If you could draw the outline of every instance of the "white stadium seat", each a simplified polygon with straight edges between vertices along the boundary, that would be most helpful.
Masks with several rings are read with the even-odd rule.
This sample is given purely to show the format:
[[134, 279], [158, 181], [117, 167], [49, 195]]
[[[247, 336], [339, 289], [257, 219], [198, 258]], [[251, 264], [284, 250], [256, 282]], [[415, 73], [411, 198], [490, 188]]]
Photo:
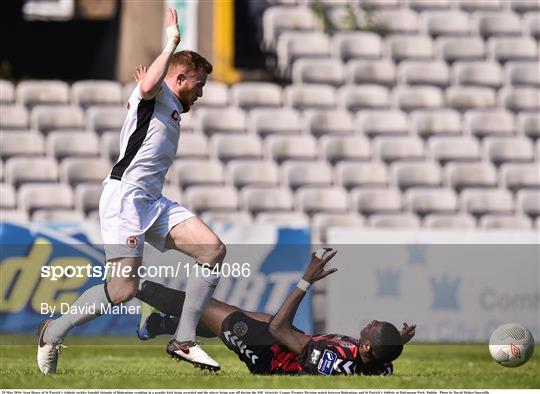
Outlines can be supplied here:
[[222, 224], [220, 223], [239, 225], [246, 224], [250, 224], [254, 221], [251, 216], [248, 212], [242, 211], [237, 211], [235, 212], [206, 212], [201, 215], [202, 220], [206, 223], [213, 224]]
[[505, 107], [510, 110], [516, 112], [529, 111], [533, 111], [537, 112], [540, 111], [540, 88], [528, 87], [517, 87], [513, 88], [504, 88], [499, 90], [499, 99], [500, 105]]
[[10, 184], [1, 183], [0, 186], [0, 209], [5, 210], [3, 209], [8, 209], [15, 208], [17, 203], [16, 198], [16, 193], [14, 187]]
[[400, 35], [398, 36], [390, 36], [387, 40], [391, 56], [396, 61], [409, 60], [425, 60], [433, 58], [433, 46], [431, 38], [428, 36], [417, 35], [417, 36]]
[[496, 186], [498, 181], [497, 172], [494, 166], [488, 163], [448, 163], [445, 168], [445, 173], [446, 183], [450, 186], [458, 190], [469, 187], [491, 187]]
[[338, 162], [344, 160], [368, 160], [371, 156], [371, 148], [369, 140], [362, 136], [357, 135], [353, 136], [343, 136], [327, 135], [321, 137], [319, 140], [321, 156], [332, 163]]
[[267, 8], [263, 15], [263, 42], [266, 49], [274, 50], [278, 37], [282, 32], [287, 31], [315, 30], [319, 24], [316, 15], [307, 7], [277, 7], [275, 6]]
[[365, 110], [357, 113], [355, 120], [355, 130], [368, 136], [391, 135], [405, 135], [409, 133], [409, 123], [406, 114], [400, 111], [390, 110]]
[[336, 177], [337, 183], [347, 189], [351, 189], [356, 187], [373, 186], [387, 186], [389, 179], [387, 168], [385, 164], [381, 162], [355, 162], [345, 161], [337, 164], [336, 167]]
[[[203, 92], [203, 96], [197, 100], [193, 107], [197, 109], [204, 107], [210, 107], [221, 108], [225, 107], [229, 105], [229, 90], [227, 85], [221, 82], [213, 81], [207, 81], [204, 87]], [[185, 115], [183, 113], [182, 117]]]
[[364, 109], [381, 109], [390, 107], [390, 97], [388, 89], [383, 86], [371, 84], [364, 84], [362, 85], [346, 85], [339, 89], [337, 94], [339, 106], [353, 112]]
[[458, 0], [458, 5], [460, 8], [469, 12], [478, 11], [496, 11], [500, 10], [501, 6], [501, 0]]
[[400, 0], [358, 0], [358, 2], [361, 8], [374, 8], [378, 11], [389, 8], [398, 8], [400, 5]]
[[428, 33], [433, 36], [463, 36], [468, 35], [471, 29], [471, 24], [468, 13], [458, 10], [453, 11], [428, 11], [423, 13], [423, 19]]
[[107, 131], [114, 131], [119, 133], [126, 119], [127, 111], [125, 106], [91, 106], [86, 111], [86, 128], [90, 130], [94, 130], [96, 133], [101, 134]]
[[86, 215], [90, 212], [99, 209], [99, 204], [100, 198], [104, 187], [100, 184], [89, 183], [76, 185], [74, 195], [74, 204], [76, 209]]
[[281, 87], [275, 84], [263, 82], [241, 82], [233, 85], [230, 89], [230, 93], [232, 100], [232, 104], [243, 109], [248, 110], [259, 107], [279, 107], [282, 103], [282, 94]]
[[467, 37], [447, 37], [443, 36], [438, 38], [436, 41], [436, 48], [437, 56], [448, 62], [459, 61], [472, 61], [484, 59], [485, 53], [485, 45], [483, 39], [477, 36]]
[[449, 107], [458, 110], [462, 111], [479, 108], [493, 108], [496, 104], [496, 97], [494, 89], [488, 87], [468, 86], [450, 86], [446, 92], [446, 100]]
[[279, 36], [277, 44], [277, 49], [278, 69], [284, 74], [288, 71], [290, 66], [299, 58], [325, 58], [330, 56], [330, 41], [329, 36], [322, 32], [285, 32]]
[[406, 213], [404, 214], [376, 214], [369, 217], [368, 222], [370, 227], [381, 228], [416, 228], [420, 227], [420, 221], [416, 215]]
[[540, 87], [540, 64], [537, 60], [537, 62], [509, 62], [505, 65], [506, 83], [515, 86], [531, 86]]
[[521, 35], [521, 20], [516, 14], [508, 12], [501, 12], [499, 13], [486, 13], [479, 16], [478, 21], [478, 28], [480, 35], [485, 37], [490, 36], [514, 36]]
[[289, 186], [292, 189], [296, 189], [303, 186], [329, 186], [332, 182], [332, 167], [326, 163], [328, 162], [308, 161], [286, 161], [281, 165], [282, 177], [282, 184]]
[[405, 208], [415, 213], [421, 215], [436, 213], [445, 213], [456, 212], [458, 208], [458, 198], [453, 189], [441, 188], [423, 187], [425, 188], [412, 188], [407, 191], [404, 196]]
[[374, 142], [374, 147], [377, 154], [380, 159], [386, 162], [390, 162], [398, 160], [416, 160], [424, 158], [424, 146], [422, 140], [417, 137], [377, 137]]
[[450, 72], [446, 63], [442, 61], [425, 62], [411, 61], [402, 61], [398, 67], [398, 81], [403, 84], [412, 85], [434, 85], [443, 87], [449, 85]]
[[258, 108], [250, 111], [248, 118], [248, 129], [250, 133], [254, 133], [264, 137], [270, 134], [300, 134], [302, 130], [302, 126], [299, 113], [295, 110], [290, 108], [281, 108], [277, 109], [269, 108]]
[[530, 35], [536, 39], [540, 39], [540, 12], [536, 11], [536, 12], [532, 11], [534, 12], [527, 12], [524, 17], [524, 23], [526, 26]]
[[204, 134], [188, 133], [183, 133], [181, 132], [176, 155], [177, 158], [186, 158], [203, 159], [209, 157], [208, 140]]
[[74, 186], [80, 183], [100, 183], [105, 179], [112, 167], [109, 161], [105, 159], [93, 158], [75, 158], [65, 158], [60, 165], [59, 171], [60, 173], [60, 181]]
[[538, 60], [538, 45], [533, 38], [515, 37], [495, 37], [489, 39], [487, 46], [489, 55], [494, 59], [500, 62], [503, 62], [511, 60], [528, 60], [533, 61]]
[[187, 204], [194, 212], [199, 213], [206, 211], [236, 211], [239, 204], [235, 188], [226, 186], [192, 186], [187, 188], [184, 195]]
[[347, 63], [346, 70], [347, 82], [355, 84], [377, 84], [389, 86], [394, 84], [396, 76], [396, 70], [394, 62], [385, 59], [383, 60], [352, 60]]
[[298, 212], [263, 212], [258, 214], [254, 222], [260, 224], [265, 224], [274, 226], [299, 228], [307, 228], [309, 225], [309, 217], [305, 214]]
[[53, 131], [48, 134], [46, 142], [46, 149], [47, 155], [55, 158], [60, 161], [67, 157], [75, 156], [82, 157], [97, 157], [99, 153], [99, 141], [96, 135], [90, 132], [66, 131]]
[[465, 131], [479, 138], [490, 136], [510, 136], [515, 134], [515, 129], [514, 118], [512, 114], [508, 112], [499, 110], [473, 110], [466, 113], [464, 119], [464, 127]]
[[342, 85], [345, 79], [345, 73], [343, 65], [340, 60], [330, 59], [312, 59], [306, 58], [295, 61], [292, 67], [292, 82], [299, 84], [305, 83], [312, 84], [310, 83], [327, 84], [337, 86]]
[[530, 230], [532, 227], [532, 221], [528, 218], [523, 216], [503, 215], [498, 215], [485, 215], [480, 218], [480, 228], [487, 230], [498, 229]]
[[270, 158], [276, 161], [281, 162], [285, 160], [311, 160], [317, 158], [317, 148], [315, 139], [311, 136], [307, 135], [297, 136], [290, 136], [272, 135], [267, 137], [264, 143], [265, 147], [266, 157]]
[[471, 137], [455, 137], [436, 136], [429, 138], [427, 143], [429, 156], [443, 164], [448, 162], [469, 161], [476, 161], [480, 160], [480, 146], [477, 140]]
[[15, 131], [2, 131], [0, 134], [0, 157], [5, 160], [5, 159], [16, 156], [23, 156], [27, 157], [36, 156], [42, 156], [44, 152], [44, 139], [39, 133], [22, 133]]
[[510, 5], [511, 9], [517, 12], [521, 13], [531, 11], [540, 11], [540, 4], [535, 0], [511, 0]]
[[0, 79], [0, 105], [7, 105], [5, 104], [12, 105], [15, 100], [15, 88], [14, 83], [8, 80]]
[[122, 101], [127, 104], [138, 83], [134, 81], [132, 81], [125, 84], [122, 89]]
[[474, 229], [476, 226], [475, 218], [468, 214], [439, 214], [430, 214], [425, 217], [423, 223], [425, 227], [432, 229]]
[[408, 6], [413, 9], [419, 11], [446, 9], [450, 8], [453, 3], [453, 0], [408, 0]]
[[[530, 162], [534, 161], [534, 156], [533, 145], [529, 139], [522, 137], [505, 138], [503, 137], [488, 137], [483, 141], [486, 157], [490, 159], [494, 164], [498, 165], [505, 162]], [[538, 170], [540, 173], [540, 166], [538, 166]]]
[[182, 196], [182, 192], [180, 188], [177, 186], [168, 184], [164, 184], [162, 192], [162, 195], [168, 199], [175, 202], [180, 202], [183, 200]]
[[375, 13], [373, 19], [374, 24], [384, 27], [385, 31], [394, 34], [410, 34], [418, 32], [419, 24], [417, 13], [409, 9], [403, 8], [392, 10], [381, 10]]
[[411, 112], [411, 119], [417, 134], [425, 138], [437, 135], [460, 135], [462, 132], [462, 127], [460, 114], [455, 111], [447, 109], [440, 110], [422, 110]]
[[262, 147], [260, 139], [257, 135], [240, 135], [214, 134], [209, 140], [211, 156], [216, 158], [224, 162], [234, 159], [258, 159], [262, 157]]
[[346, 227], [351, 228], [363, 228], [365, 224], [363, 218], [358, 214], [349, 212], [345, 213], [333, 213], [321, 212], [313, 214], [311, 221], [311, 228], [313, 239], [318, 239], [322, 242], [326, 242], [326, 233], [329, 228], [342, 228]]
[[431, 162], [396, 162], [391, 165], [392, 176], [395, 184], [402, 189], [421, 186], [429, 186], [433, 187], [440, 186], [442, 182], [442, 172], [438, 164]]
[[99, 80], [82, 80], [74, 83], [71, 87], [71, 102], [84, 108], [86, 108], [92, 105], [117, 105], [122, 104], [122, 88], [121, 84], [115, 81]]
[[330, 135], [345, 135], [353, 133], [353, 122], [352, 117], [348, 111], [340, 110], [322, 110], [324, 111], [307, 110], [304, 114], [305, 131], [313, 135], [318, 136], [329, 134]]
[[106, 159], [112, 162], [112, 163], [116, 163], [119, 157], [120, 151], [120, 133], [111, 131], [103, 133], [100, 139], [100, 146], [101, 156]]
[[69, 87], [67, 83], [62, 81], [44, 80], [27, 80], [19, 83], [16, 88], [16, 98], [18, 103], [28, 107], [32, 107], [38, 104], [67, 104], [69, 101]]
[[303, 110], [311, 108], [316, 109], [330, 109], [335, 107], [336, 99], [335, 89], [328, 85], [308, 84], [310, 85], [297, 85], [293, 84], [286, 87], [284, 92], [286, 105], [298, 110]]
[[348, 209], [348, 195], [346, 191], [339, 187], [301, 187], [296, 193], [296, 201], [297, 209], [310, 215], [323, 212], [330, 213], [335, 213], [346, 212]]
[[79, 212], [75, 211], [71, 209], [37, 209], [32, 213], [31, 220], [33, 222], [37, 222], [72, 223], [77, 224], [84, 220], [84, 216]]
[[4, 130], [8, 129], [13, 130], [24, 130], [28, 128], [29, 121], [29, 117], [28, 110], [24, 106], [20, 105], [0, 105], [0, 130]]
[[501, 67], [496, 62], [456, 62], [452, 68], [453, 78], [456, 84], [465, 85], [485, 86], [490, 87], [499, 87], [502, 83], [503, 80]]
[[205, 108], [197, 111], [197, 122], [198, 120], [200, 130], [207, 135], [211, 135], [217, 133], [245, 133], [247, 126], [245, 112], [239, 108], [231, 107], [223, 109], [213, 109]]
[[534, 139], [535, 138], [540, 138], [540, 113], [520, 113], [518, 116], [518, 129], [520, 133]]
[[444, 100], [442, 92], [440, 89], [434, 86], [399, 86], [394, 89], [394, 100], [399, 108], [405, 111], [410, 111], [418, 109], [438, 109], [444, 107]]
[[352, 190], [351, 199], [354, 210], [366, 214], [371, 214], [379, 212], [399, 212], [402, 207], [401, 193], [398, 189], [384, 188], [368, 188], [363, 187]]
[[497, 213], [501, 214], [506, 213], [513, 213], [514, 207], [512, 194], [506, 190], [500, 189], [485, 189], [476, 188], [472, 189], [466, 189], [461, 192], [460, 196], [461, 204], [466, 211], [474, 215], [481, 215], [489, 213]]
[[185, 188], [194, 185], [222, 185], [224, 182], [224, 172], [222, 164], [218, 161], [210, 160], [205, 160], [187, 159], [185, 160], [178, 160], [174, 162], [170, 170], [170, 174], [171, 184]]
[[257, 214], [261, 212], [270, 212], [289, 211], [293, 209], [293, 196], [288, 188], [262, 187], [245, 187], [241, 192], [242, 200], [244, 207], [252, 213]]
[[501, 166], [500, 173], [501, 178], [504, 184], [508, 189], [513, 190], [528, 188], [540, 188], [540, 170], [537, 162], [532, 163], [506, 163]]
[[78, 129], [82, 130], [84, 127], [84, 118], [83, 111], [78, 106], [61, 106], [39, 105], [33, 108], [30, 115], [30, 124], [32, 129], [41, 131], [42, 133], [46, 133], [54, 129]]
[[9, 159], [6, 163], [5, 174], [6, 181], [17, 188], [23, 184], [29, 182], [56, 182], [58, 179], [58, 168], [55, 160], [51, 158], [34, 158], [16, 157]]
[[232, 160], [227, 164], [226, 171], [226, 175], [227, 183], [231, 184], [238, 188], [242, 188], [246, 186], [259, 186], [274, 187], [278, 185], [279, 181], [279, 172], [278, 167], [275, 163], [270, 161], [250, 160]]
[[537, 217], [540, 216], [540, 191], [536, 190], [519, 190], [516, 196], [516, 206], [520, 212], [533, 217]]
[[331, 49], [335, 57], [344, 61], [348, 61], [352, 59], [376, 59], [381, 57], [382, 53], [382, 44], [380, 36], [371, 32], [365, 32], [355, 31], [353, 32], [339, 32], [332, 36]]
[[65, 184], [47, 183], [33, 184], [35, 183], [28, 183], [23, 185], [22, 185], [18, 193], [18, 206], [29, 212], [32, 212], [37, 209], [72, 208], [73, 204], [73, 195], [71, 187]]

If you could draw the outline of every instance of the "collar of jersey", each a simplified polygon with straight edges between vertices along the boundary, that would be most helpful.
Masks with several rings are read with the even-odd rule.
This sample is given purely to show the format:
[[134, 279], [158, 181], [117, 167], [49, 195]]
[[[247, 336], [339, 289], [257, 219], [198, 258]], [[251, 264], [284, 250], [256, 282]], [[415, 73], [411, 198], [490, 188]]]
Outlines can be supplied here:
[[174, 98], [178, 106], [180, 111], [178, 112], [183, 113], [183, 107], [180, 101], [176, 95], [172, 91], [168, 86], [167, 83], [163, 82], [164, 87], [167, 89]]

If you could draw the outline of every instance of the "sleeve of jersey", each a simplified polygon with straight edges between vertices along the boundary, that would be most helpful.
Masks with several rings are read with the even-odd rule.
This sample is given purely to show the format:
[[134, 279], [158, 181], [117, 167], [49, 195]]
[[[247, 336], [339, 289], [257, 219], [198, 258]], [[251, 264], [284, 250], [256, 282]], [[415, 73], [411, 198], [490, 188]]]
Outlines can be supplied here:
[[299, 362], [302, 367], [304, 372], [311, 374], [334, 375], [350, 375], [355, 374], [356, 364], [352, 355], [347, 354], [347, 349], [337, 346], [325, 344], [324, 341], [316, 342], [310, 340], [303, 350], [299, 357]]

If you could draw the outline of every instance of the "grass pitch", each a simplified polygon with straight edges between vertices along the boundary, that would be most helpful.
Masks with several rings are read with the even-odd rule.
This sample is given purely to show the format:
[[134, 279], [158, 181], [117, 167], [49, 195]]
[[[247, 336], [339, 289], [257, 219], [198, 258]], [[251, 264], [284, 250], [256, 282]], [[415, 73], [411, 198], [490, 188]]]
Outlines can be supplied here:
[[66, 343], [69, 349], [63, 349], [60, 357], [58, 374], [54, 376], [43, 376], [38, 370], [36, 363], [36, 336], [0, 336], [0, 389], [27, 388], [37, 389], [54, 388], [87, 389], [91, 388], [202, 389], [319, 389], [412, 388], [540, 388], [540, 356], [537, 351], [529, 362], [521, 367], [512, 369], [499, 366], [491, 358], [486, 345], [437, 345], [425, 344], [407, 345], [402, 355], [394, 364], [395, 375], [389, 377], [373, 376], [330, 377], [322, 376], [252, 376], [234, 353], [217, 341], [205, 342], [205, 348], [222, 366], [222, 370], [216, 374], [196, 369], [186, 362], [176, 363], [165, 354], [166, 340], [138, 341], [132, 337], [117, 337], [95, 338], [69, 337]]

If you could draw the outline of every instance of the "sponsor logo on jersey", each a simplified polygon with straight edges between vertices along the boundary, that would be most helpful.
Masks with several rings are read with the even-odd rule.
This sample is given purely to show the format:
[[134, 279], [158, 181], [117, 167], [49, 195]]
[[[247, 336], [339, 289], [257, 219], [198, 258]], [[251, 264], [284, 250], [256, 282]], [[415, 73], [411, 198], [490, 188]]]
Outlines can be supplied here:
[[329, 350], [324, 350], [324, 351], [318, 365], [318, 371], [322, 374], [327, 375], [331, 375], [335, 363], [337, 359], [337, 354]]
[[127, 238], [126, 242], [127, 246], [133, 249], [136, 248], [137, 244], [137, 238], [135, 236], [131, 236]]
[[239, 337], [243, 337], [247, 332], [248, 331], [248, 327], [246, 323], [244, 322], [238, 322], [236, 323], [235, 323], [232, 329], [233, 333]]
[[179, 114], [177, 110], [173, 110], [171, 114], [171, 118], [176, 122], [180, 121], [179, 120]]
[[315, 364], [317, 364], [318, 361], [321, 353], [319, 350], [315, 349], [314, 349], [311, 354], [310, 359], [310, 363]]

